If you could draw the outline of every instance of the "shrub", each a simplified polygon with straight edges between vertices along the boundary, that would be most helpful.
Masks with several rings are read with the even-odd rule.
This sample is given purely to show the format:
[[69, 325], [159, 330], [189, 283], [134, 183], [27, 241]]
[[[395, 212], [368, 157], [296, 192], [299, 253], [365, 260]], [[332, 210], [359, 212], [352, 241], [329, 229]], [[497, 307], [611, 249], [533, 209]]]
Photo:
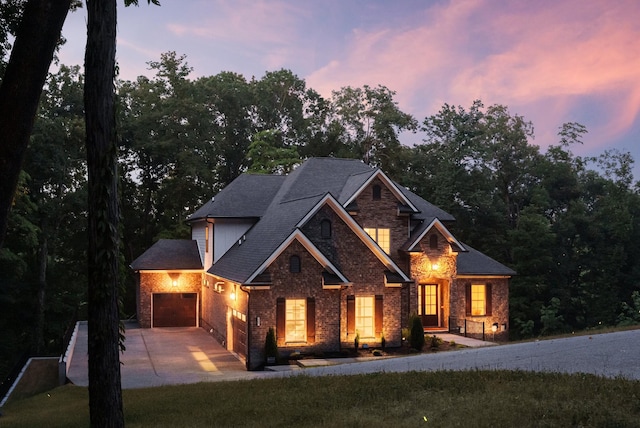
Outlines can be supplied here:
[[422, 323], [421, 317], [414, 315], [411, 317], [411, 321], [410, 326], [411, 326], [410, 335], [410, 344], [411, 348], [421, 351], [423, 349], [425, 341], [424, 334], [424, 329]]
[[278, 359], [279, 355], [277, 344], [275, 331], [273, 327], [270, 327], [267, 333], [265, 343], [265, 356], [267, 359], [272, 358], [276, 360]]
[[435, 335], [433, 335], [430, 339], [430, 346], [432, 350], [437, 350], [442, 342], [442, 339], [441, 339]]

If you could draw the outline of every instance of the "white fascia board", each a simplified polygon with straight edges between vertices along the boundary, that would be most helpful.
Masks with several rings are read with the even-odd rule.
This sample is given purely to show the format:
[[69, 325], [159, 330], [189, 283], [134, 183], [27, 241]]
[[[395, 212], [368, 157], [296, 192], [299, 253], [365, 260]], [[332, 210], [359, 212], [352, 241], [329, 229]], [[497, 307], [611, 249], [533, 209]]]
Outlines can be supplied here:
[[512, 277], [511, 275], [498, 275], [476, 274], [459, 274], [454, 278], [459, 279], [508, 279]]
[[387, 186], [396, 197], [398, 199], [407, 205], [411, 208], [416, 212], [420, 212], [403, 193], [386, 175], [381, 169], [377, 169], [355, 193], [345, 202], [344, 206], [347, 206], [356, 199], [359, 194], [377, 177]]
[[463, 245], [456, 239], [440, 221], [440, 220], [435, 217], [426, 229], [418, 236], [414, 240], [410, 247], [409, 246], [408, 252], [412, 252], [417, 244], [433, 227], [436, 227], [441, 234], [445, 237], [449, 243], [454, 243], [460, 248], [464, 251], [467, 251]]
[[347, 283], [349, 282], [344, 276], [320, 251], [299, 229], [295, 229], [280, 245], [254, 272], [247, 280], [244, 284], [248, 285], [274, 261], [294, 240], [298, 240], [307, 250], [323, 267], [339, 277], [343, 282]]
[[300, 228], [325, 204], [330, 206], [334, 211], [351, 229], [376, 256], [388, 269], [398, 273], [407, 281], [411, 281], [406, 275], [395, 263], [389, 256], [360, 226], [348, 213], [345, 209], [330, 193], [324, 196], [295, 227]]

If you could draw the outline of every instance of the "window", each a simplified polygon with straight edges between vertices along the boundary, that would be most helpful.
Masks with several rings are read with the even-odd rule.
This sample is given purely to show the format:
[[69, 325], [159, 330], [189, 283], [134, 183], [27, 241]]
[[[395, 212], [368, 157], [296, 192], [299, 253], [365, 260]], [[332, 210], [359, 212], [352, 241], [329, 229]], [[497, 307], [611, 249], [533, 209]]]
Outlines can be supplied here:
[[326, 239], [332, 238], [331, 237], [331, 233], [332, 233], [330, 220], [326, 219], [323, 219], [320, 224], [321, 234], [321, 238]]
[[306, 299], [287, 299], [286, 304], [285, 321], [286, 325], [285, 330], [285, 338], [286, 342], [306, 342], [306, 332], [307, 330], [305, 317], [306, 309]]
[[361, 338], [371, 338], [375, 337], [374, 310], [374, 296], [367, 296], [365, 297], [356, 297], [355, 302], [355, 327]]
[[297, 273], [301, 272], [301, 262], [300, 257], [296, 255], [292, 255], [290, 258], [289, 263], [289, 269], [291, 273]]
[[468, 284], [466, 286], [466, 315], [471, 316], [491, 316], [491, 284]]
[[380, 185], [374, 185], [372, 188], [372, 196], [373, 200], [380, 200], [381, 198], [381, 189]]
[[434, 234], [430, 236], [430, 249], [437, 249], [438, 247], [438, 235]]
[[304, 342], [311, 344], [315, 343], [315, 300], [312, 296], [305, 299], [285, 299], [283, 296], [276, 299], [276, 335], [278, 346], [284, 346], [288, 343], [296, 344]]
[[206, 224], [205, 229], [205, 253], [208, 253], [209, 251], [209, 226], [210, 225]]
[[377, 242], [380, 247], [388, 254], [390, 253], [390, 229], [386, 228], [364, 228], [365, 232], [373, 239]]

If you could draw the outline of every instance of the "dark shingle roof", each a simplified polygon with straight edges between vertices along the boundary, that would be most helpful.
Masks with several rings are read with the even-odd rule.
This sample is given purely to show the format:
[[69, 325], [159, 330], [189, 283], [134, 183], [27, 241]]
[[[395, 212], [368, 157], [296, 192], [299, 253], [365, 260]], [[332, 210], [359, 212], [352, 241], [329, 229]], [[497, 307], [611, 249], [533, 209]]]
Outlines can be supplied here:
[[284, 181], [287, 176], [275, 175], [251, 174], [242, 174], [218, 193], [215, 197], [189, 216], [188, 221], [192, 221], [205, 218], [222, 218], [227, 217], [244, 218], [261, 217]]
[[144, 270], [170, 270], [199, 269], [203, 268], [199, 252], [196, 241], [192, 240], [183, 240], [161, 239], [131, 263], [130, 267], [135, 271]]
[[[211, 274], [244, 284], [257, 270], [296, 229], [297, 225], [304, 217], [328, 192], [342, 204], [349, 200], [377, 170], [359, 160], [331, 158], [310, 158], [287, 176], [243, 174], [217, 195], [213, 201], [208, 203], [191, 216], [190, 220], [207, 217], [260, 217], [259, 221], [245, 233], [246, 239], [236, 242], [209, 270]], [[510, 274], [511, 270], [475, 250], [457, 259], [463, 261], [459, 273], [477, 273], [478, 268], [484, 274]], [[413, 216], [428, 223], [435, 218], [445, 221], [454, 221], [454, 217], [398, 184], [394, 183], [408, 200], [420, 211]]]
[[462, 243], [467, 252], [458, 253], [457, 262], [457, 273], [460, 275], [499, 275], [510, 276], [517, 275], [515, 271], [473, 248], [466, 244]]

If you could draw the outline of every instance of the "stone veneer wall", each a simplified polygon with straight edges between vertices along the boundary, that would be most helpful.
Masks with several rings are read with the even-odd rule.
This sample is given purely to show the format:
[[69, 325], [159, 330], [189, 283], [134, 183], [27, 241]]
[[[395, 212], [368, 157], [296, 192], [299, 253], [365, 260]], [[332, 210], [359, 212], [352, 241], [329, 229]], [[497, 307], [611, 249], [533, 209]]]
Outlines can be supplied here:
[[[452, 280], [456, 274], [456, 263], [457, 255], [451, 251], [450, 245], [445, 238], [436, 228], [432, 228], [421, 240], [418, 245], [422, 252], [411, 254], [411, 268], [410, 272], [411, 278], [415, 281], [410, 288], [410, 313], [415, 315], [418, 311], [417, 287], [421, 284], [438, 284], [440, 296], [439, 321], [439, 326], [443, 328], [448, 328], [448, 320], [451, 306], [450, 299], [454, 299], [450, 294], [450, 287]], [[434, 249], [430, 248], [430, 240], [433, 235], [437, 236], [438, 240], [438, 247]], [[433, 269], [433, 263], [438, 265], [437, 269]]]
[[[199, 272], [169, 272], [163, 271], [159, 272], [143, 271], [139, 273], [138, 291], [137, 316], [140, 327], [145, 328], [150, 328], [152, 323], [152, 293], [197, 293], [199, 301], [202, 281], [202, 274]], [[174, 279], [178, 283], [173, 286]]]

